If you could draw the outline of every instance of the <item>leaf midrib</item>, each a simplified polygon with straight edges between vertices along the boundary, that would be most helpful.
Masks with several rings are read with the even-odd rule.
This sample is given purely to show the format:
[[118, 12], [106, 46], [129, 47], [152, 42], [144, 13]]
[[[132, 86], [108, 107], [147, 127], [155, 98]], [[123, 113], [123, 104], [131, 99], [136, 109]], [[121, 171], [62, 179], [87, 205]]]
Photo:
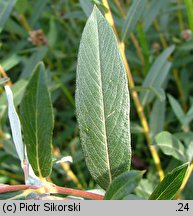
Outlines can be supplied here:
[[[165, 189], [165, 190], [160, 193], [160, 194], [156, 199], [156, 200], [161, 199], [159, 198], [163, 196], [163, 195], [167, 190], [176, 180], [181, 174], [182, 169], [177, 175], [175, 178], [174, 180], [173, 178], [173, 182], [172, 180]], [[173, 197], [175, 195], [174, 193]], [[173, 198], [172, 196], [171, 200]], [[171, 174], [172, 176], [172, 173]]]
[[35, 127], [36, 137], [35, 135], [36, 139], [36, 160], [38, 172], [40, 177], [42, 176], [41, 173], [39, 158], [39, 146], [38, 131], [38, 115], [37, 110], [38, 104], [39, 92], [38, 94], [39, 90], [39, 78], [40, 74], [38, 73], [37, 83], [36, 94], [36, 103], [35, 118]]
[[105, 110], [104, 98], [103, 91], [102, 73], [101, 64], [100, 47], [99, 36], [99, 32], [98, 19], [96, 19], [97, 33], [98, 49], [97, 48], [98, 53], [99, 65], [100, 74], [99, 72], [99, 78], [101, 90], [102, 100], [102, 117], [104, 124], [104, 128], [105, 132], [104, 137], [105, 135], [105, 146], [106, 150], [105, 153], [106, 151], [107, 163], [109, 179], [110, 185], [112, 181], [112, 177], [110, 164], [110, 160], [108, 148], [108, 140], [106, 127]]

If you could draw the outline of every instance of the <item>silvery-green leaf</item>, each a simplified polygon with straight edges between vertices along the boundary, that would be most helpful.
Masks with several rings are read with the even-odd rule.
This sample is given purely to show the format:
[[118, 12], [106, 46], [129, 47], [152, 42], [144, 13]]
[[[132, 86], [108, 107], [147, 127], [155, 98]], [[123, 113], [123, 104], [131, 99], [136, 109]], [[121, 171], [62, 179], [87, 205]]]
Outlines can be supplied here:
[[8, 102], [8, 113], [11, 129], [13, 139], [16, 149], [18, 155], [21, 162], [24, 160], [24, 149], [21, 132], [21, 128], [20, 121], [15, 109], [13, 99], [13, 95], [11, 90], [9, 86], [6, 85], [5, 88], [5, 90]]
[[155, 136], [156, 145], [162, 150], [164, 154], [169, 155], [177, 159], [178, 160], [185, 162], [188, 161], [188, 160], [185, 149], [182, 143], [174, 136], [168, 132], [167, 131], [163, 131]]
[[76, 99], [77, 117], [79, 125], [81, 142], [87, 165], [92, 176], [103, 189], [106, 189], [115, 177], [128, 170], [130, 166], [131, 157], [130, 140], [130, 129], [129, 116], [130, 104], [128, 86], [125, 69], [119, 51], [116, 39], [112, 29], [98, 9], [94, 7], [93, 11], [87, 22], [83, 32], [79, 50], [77, 72]]

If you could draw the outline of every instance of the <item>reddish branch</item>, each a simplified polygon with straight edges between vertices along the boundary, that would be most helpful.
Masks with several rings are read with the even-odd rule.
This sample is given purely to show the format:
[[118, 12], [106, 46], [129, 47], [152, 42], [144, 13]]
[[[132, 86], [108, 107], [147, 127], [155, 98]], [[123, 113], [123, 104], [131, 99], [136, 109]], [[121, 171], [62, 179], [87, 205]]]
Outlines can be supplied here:
[[103, 200], [104, 198], [104, 196], [90, 192], [88, 192], [80, 190], [73, 189], [64, 187], [60, 187], [55, 185], [45, 185], [45, 187], [40, 188], [35, 186], [19, 185], [14, 185], [12, 186], [8, 185], [0, 184], [0, 193], [4, 193], [16, 191], [29, 189], [33, 189], [39, 191], [42, 189], [47, 192], [54, 194], [63, 194], [68, 195], [81, 197], [96, 200]]
[[69, 195], [82, 197], [95, 200], [103, 200], [104, 198], [104, 196], [102, 195], [97, 194], [90, 192], [83, 191], [81, 190], [77, 190], [69, 188], [62, 187], [56, 186], [56, 188], [55, 188], [57, 192], [57, 193], [62, 194], [64, 194]]
[[38, 187], [29, 186], [25, 185], [10, 185], [12, 186], [8, 185], [0, 184], [0, 193], [6, 193], [16, 191], [30, 189], [34, 189]]

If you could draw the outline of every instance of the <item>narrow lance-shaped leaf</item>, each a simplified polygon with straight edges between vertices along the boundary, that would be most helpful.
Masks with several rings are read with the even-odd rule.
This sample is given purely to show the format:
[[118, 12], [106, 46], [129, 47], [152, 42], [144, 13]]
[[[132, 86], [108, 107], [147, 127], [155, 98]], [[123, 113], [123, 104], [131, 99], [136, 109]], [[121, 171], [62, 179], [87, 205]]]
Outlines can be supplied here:
[[48, 88], [46, 80], [46, 74], [45, 69], [42, 63], [37, 66], [31, 79], [26, 89], [25, 94], [21, 103], [20, 112], [25, 144], [26, 144], [29, 161], [36, 175], [40, 177], [45, 177], [49, 175], [51, 171], [52, 163], [51, 145], [52, 143], [53, 119], [53, 114], [52, 105]]
[[146, 0], [134, 0], [132, 4], [128, 11], [126, 19], [124, 23], [121, 36], [121, 40], [124, 41], [127, 35], [132, 31], [133, 31], [135, 26], [142, 14], [143, 13], [146, 2]]
[[77, 117], [79, 125], [81, 142], [87, 164], [92, 176], [102, 188], [106, 189], [115, 177], [128, 170], [130, 166], [131, 157], [130, 140], [130, 131], [129, 116], [130, 104], [128, 86], [125, 69], [120, 55], [115, 35], [105, 19], [98, 9], [95, 7], [85, 26], [80, 45], [79, 53], [78, 57], [77, 76], [76, 103], [77, 111]]
[[145, 31], [147, 31], [155, 19], [156, 17], [159, 13], [161, 9], [166, 7], [167, 5], [168, 7], [168, 0], [156, 1], [158, 0], [152, 0], [150, 3], [150, 5], [147, 10], [144, 11], [144, 25]]
[[187, 125], [193, 120], [193, 105], [192, 105], [186, 114], [184, 121], [184, 124]]
[[[163, 85], [168, 75], [168, 73], [171, 67], [171, 63], [167, 61], [167, 59], [171, 54], [174, 50], [175, 46], [170, 46], [161, 53], [157, 58], [151, 67], [143, 83], [143, 87], [153, 87], [156, 89], [163, 87]], [[143, 91], [140, 95], [140, 100], [143, 105], [145, 105], [151, 102], [153, 98], [154, 94], [152, 92], [148, 91], [144, 92]]]
[[21, 132], [21, 127], [19, 118], [16, 112], [13, 100], [13, 95], [11, 90], [9, 86], [5, 85], [5, 90], [7, 98], [8, 104], [8, 115], [10, 123], [12, 134], [13, 139], [17, 153], [21, 162], [22, 163], [24, 159], [24, 149]]
[[162, 131], [163, 129], [165, 117], [165, 101], [161, 101], [158, 99], [157, 99], [154, 104], [152, 110], [150, 117], [150, 121], [149, 125], [150, 127], [150, 131], [152, 138], [158, 133]]
[[185, 114], [182, 108], [177, 100], [172, 96], [168, 94], [168, 98], [173, 111], [180, 122], [183, 124], [185, 119]]
[[185, 175], [189, 165], [189, 163], [186, 163], [174, 169], [172, 172], [168, 173], [162, 181], [155, 189], [149, 198], [149, 200], [169, 200], [173, 199], [176, 194], [180, 188], [184, 179]]
[[17, 0], [0, 0], [0, 33], [2, 29], [7, 19], [8, 19], [12, 9], [15, 4]]

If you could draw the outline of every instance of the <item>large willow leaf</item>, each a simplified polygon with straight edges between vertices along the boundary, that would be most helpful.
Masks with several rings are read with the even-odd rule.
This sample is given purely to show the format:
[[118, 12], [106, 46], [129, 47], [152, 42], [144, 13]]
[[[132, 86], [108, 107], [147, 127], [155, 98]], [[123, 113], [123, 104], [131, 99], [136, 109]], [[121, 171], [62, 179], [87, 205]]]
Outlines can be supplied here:
[[131, 155], [130, 144], [130, 129], [129, 116], [130, 104], [127, 79], [124, 67], [119, 51], [115, 35], [105, 19], [98, 9], [94, 6], [94, 10], [88, 20], [83, 32], [79, 50], [77, 72], [76, 107], [77, 105], [77, 116], [79, 124], [81, 141], [87, 165], [93, 177], [102, 188], [106, 189], [111, 182], [113, 178], [128, 170], [130, 166]]
[[36, 175], [40, 177], [45, 177], [49, 175], [51, 171], [52, 165], [51, 145], [52, 141], [53, 119], [53, 114], [52, 105], [47, 85], [45, 69], [42, 63], [37, 66], [31, 79], [27, 86], [25, 94], [21, 103], [20, 112], [22, 127], [23, 129], [24, 139], [27, 149], [27, 154], [31, 165]]

